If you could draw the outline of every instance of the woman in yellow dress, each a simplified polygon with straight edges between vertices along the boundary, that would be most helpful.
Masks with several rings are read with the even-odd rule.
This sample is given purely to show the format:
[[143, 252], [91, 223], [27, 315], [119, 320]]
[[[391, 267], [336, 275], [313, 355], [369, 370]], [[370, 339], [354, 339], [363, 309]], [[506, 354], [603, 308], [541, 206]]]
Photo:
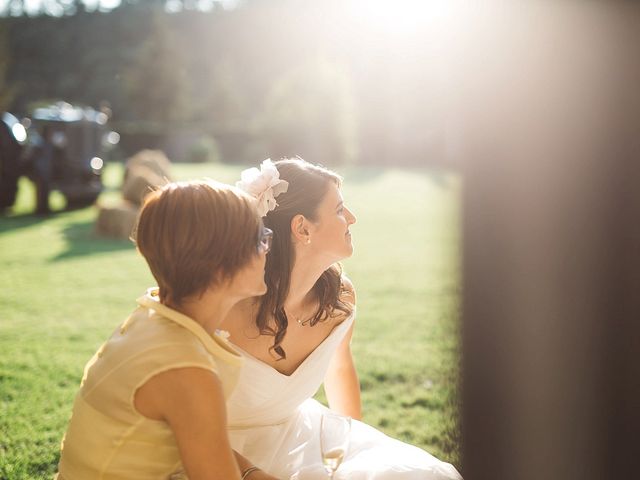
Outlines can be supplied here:
[[225, 401], [235, 386], [242, 358], [216, 329], [231, 308], [240, 300], [265, 293], [264, 268], [273, 233], [264, 227], [252, 198], [238, 189], [208, 181], [171, 183], [148, 195], [140, 214], [135, 235], [136, 246], [146, 260], [159, 286], [137, 300], [138, 307], [99, 349], [86, 366], [62, 448], [58, 480], [104, 479], [109, 480], [171, 478], [174, 472], [184, 471], [191, 480], [210, 479], [240, 479], [251, 475], [252, 480], [274, 478], [259, 470], [232, 451], [227, 435]]

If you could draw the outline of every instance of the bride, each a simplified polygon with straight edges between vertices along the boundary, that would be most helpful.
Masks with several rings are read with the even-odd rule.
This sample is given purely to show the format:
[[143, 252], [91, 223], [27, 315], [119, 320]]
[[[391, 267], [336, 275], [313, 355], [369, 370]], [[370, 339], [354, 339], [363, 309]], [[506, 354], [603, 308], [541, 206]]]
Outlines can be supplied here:
[[[455, 468], [420, 449], [391, 438], [361, 422], [360, 387], [350, 347], [355, 322], [356, 296], [352, 284], [342, 273], [338, 262], [353, 253], [350, 227], [357, 221], [354, 214], [345, 206], [340, 189], [342, 179], [333, 172], [300, 159], [275, 161], [265, 160], [260, 167], [245, 170], [237, 185], [255, 197], [266, 226], [274, 231], [273, 245], [266, 262], [265, 279], [268, 289], [266, 295], [245, 300], [236, 305], [221, 325], [246, 360], [235, 391], [227, 401], [229, 438], [235, 451], [269, 474], [279, 478], [306, 480], [327, 478], [321, 459], [319, 441], [320, 422], [322, 415], [330, 410], [312, 398], [323, 382], [331, 410], [353, 418], [349, 451], [333, 478], [358, 480], [391, 479], [461, 479]], [[244, 479], [251, 480], [251, 472]]]

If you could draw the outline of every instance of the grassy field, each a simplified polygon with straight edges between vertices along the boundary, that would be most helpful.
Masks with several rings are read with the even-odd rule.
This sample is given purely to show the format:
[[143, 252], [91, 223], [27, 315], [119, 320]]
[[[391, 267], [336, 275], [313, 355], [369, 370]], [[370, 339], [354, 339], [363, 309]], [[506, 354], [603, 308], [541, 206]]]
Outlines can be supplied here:
[[[358, 292], [358, 318], [353, 347], [362, 387], [365, 421], [394, 437], [417, 445], [460, 467], [458, 411], [459, 345], [459, 206], [460, 183], [457, 177], [430, 170], [412, 170], [348, 168], [341, 171], [345, 178], [344, 198], [359, 220], [352, 230], [355, 254], [343, 263]], [[97, 210], [93, 207], [40, 218], [28, 214], [33, 207], [33, 190], [25, 179], [13, 214], [0, 218], [0, 480], [50, 478], [55, 471], [60, 443], [85, 363], [116, 326], [135, 307], [134, 299], [154, 281], [130, 242], [99, 239], [92, 233]], [[175, 164], [174, 176], [181, 179], [207, 176], [229, 182], [236, 181], [240, 170], [239, 166]], [[122, 172], [119, 164], [108, 165], [105, 178], [108, 188], [99, 201], [117, 202], [117, 188]], [[63, 199], [54, 193], [51, 199], [54, 208], [63, 208]]]

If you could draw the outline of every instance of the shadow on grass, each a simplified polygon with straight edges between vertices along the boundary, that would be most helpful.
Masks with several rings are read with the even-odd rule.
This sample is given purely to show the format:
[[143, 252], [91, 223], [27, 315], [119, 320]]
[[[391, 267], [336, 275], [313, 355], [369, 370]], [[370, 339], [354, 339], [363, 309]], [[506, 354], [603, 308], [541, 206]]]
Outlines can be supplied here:
[[57, 201], [49, 201], [50, 211], [46, 213], [35, 213], [35, 207], [29, 204], [27, 206], [21, 205], [12, 208], [8, 208], [4, 210], [0, 209], [0, 234], [5, 232], [18, 230], [22, 228], [26, 228], [55, 219], [64, 214], [93, 207], [93, 205], [66, 205], [59, 200]]
[[134, 245], [130, 240], [110, 239], [97, 236], [94, 231], [94, 220], [85, 220], [87, 221], [78, 222], [67, 225], [62, 231], [66, 239], [67, 249], [54, 257], [49, 261], [54, 262], [63, 261], [72, 258], [109, 252], [134, 249]]
[[44, 215], [37, 215], [32, 213], [7, 216], [0, 214], [0, 234], [7, 232], [29, 227], [49, 220], [55, 216], [55, 212]]

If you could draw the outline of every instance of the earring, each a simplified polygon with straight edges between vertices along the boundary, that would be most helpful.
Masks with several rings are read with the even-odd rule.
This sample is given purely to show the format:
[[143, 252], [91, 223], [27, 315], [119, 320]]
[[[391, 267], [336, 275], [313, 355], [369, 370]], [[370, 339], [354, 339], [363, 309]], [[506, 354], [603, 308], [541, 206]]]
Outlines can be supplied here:
[[311, 239], [309, 238], [307, 238], [306, 243], [307, 245], [311, 243]]

